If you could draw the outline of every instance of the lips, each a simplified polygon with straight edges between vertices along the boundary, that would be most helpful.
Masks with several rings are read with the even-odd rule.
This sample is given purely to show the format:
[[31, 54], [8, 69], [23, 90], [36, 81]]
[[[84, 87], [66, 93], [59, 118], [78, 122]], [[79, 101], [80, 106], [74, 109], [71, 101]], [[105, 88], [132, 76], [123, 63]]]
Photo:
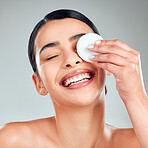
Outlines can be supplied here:
[[94, 72], [92, 70], [86, 69], [78, 69], [80, 70], [76, 70], [70, 73], [69, 73], [63, 77], [61, 81], [60, 80], [60, 85], [63, 85], [65, 88], [64, 83], [67, 79], [73, 78], [71, 77], [77, 76], [84, 73], [84, 74], [87, 73], [88, 73], [92, 76], [94, 76]]

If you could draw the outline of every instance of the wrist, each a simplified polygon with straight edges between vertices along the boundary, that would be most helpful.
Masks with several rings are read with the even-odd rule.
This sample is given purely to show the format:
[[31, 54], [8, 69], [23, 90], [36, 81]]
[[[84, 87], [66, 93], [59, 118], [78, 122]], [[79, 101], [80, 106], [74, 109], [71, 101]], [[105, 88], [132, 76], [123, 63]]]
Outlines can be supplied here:
[[148, 112], [148, 97], [146, 93], [142, 93], [144, 94], [139, 95], [141, 94], [134, 96], [130, 97], [127, 99], [123, 100], [124, 103], [128, 111], [136, 111], [137, 112], [139, 110], [144, 111], [144, 110]]
[[142, 103], [146, 104], [144, 103], [148, 102], [148, 97], [146, 93], [147, 92], [142, 92], [144, 93], [138, 93], [135, 95], [128, 96], [127, 98], [122, 99], [125, 105], [132, 104], [137, 104], [139, 103], [142, 104], [140, 103], [144, 104]]

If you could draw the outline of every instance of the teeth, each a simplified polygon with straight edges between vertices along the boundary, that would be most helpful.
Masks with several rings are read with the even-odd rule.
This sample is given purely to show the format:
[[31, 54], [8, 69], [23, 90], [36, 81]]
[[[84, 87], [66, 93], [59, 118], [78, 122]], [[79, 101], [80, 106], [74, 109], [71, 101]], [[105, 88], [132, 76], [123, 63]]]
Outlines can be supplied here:
[[89, 81], [87, 80], [91, 78], [91, 77], [90, 73], [83, 73], [85, 74], [80, 74], [71, 78], [68, 79], [64, 81], [64, 86], [68, 87], [67, 86], [69, 85], [70, 86], [75, 84], [78, 83], [85, 81]]
[[66, 81], [65, 86], [69, 86], [67, 85], [71, 82], [67, 82]]
[[76, 82], [71, 83], [69, 86], [71, 86], [78, 83], [86, 81], [88, 81], [88, 79], [83, 79], [83, 80]]
[[76, 76], [75, 78], [74, 76], [73, 81], [77, 81], [78, 80]]
[[82, 74], [83, 78], [85, 78], [85, 74]]
[[78, 75], [78, 80], [81, 80], [82, 79], [81, 75]]
[[74, 79], [70, 78], [70, 83], [74, 81], [72, 80]]

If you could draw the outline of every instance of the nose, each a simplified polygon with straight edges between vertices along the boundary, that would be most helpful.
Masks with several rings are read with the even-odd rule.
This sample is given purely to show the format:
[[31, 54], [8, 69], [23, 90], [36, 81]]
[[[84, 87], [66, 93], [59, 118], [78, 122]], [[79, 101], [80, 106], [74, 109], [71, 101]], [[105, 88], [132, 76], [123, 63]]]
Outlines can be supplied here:
[[80, 64], [81, 62], [82, 64], [82, 59], [79, 57], [77, 53], [73, 52], [71, 52], [71, 53], [67, 55], [65, 59], [63, 64], [64, 68], [71, 68], [76, 66]]

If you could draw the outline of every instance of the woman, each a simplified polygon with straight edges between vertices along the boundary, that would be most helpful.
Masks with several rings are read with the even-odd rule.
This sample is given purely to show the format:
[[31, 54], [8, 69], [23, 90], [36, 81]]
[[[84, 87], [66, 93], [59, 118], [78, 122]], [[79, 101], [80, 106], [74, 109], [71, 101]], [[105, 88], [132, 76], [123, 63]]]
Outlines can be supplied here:
[[[82, 60], [77, 54], [76, 45], [80, 37], [85, 34], [93, 32], [99, 34], [93, 23], [83, 15], [78, 12], [71, 10], [58, 10], [49, 14], [36, 25], [31, 35], [29, 43], [29, 58], [34, 71], [32, 78], [37, 91], [42, 95], [50, 94], [55, 110], [56, 116], [50, 118], [42, 119], [20, 123], [9, 123], [0, 131], [0, 148], [14, 147], [17, 148], [32, 147], [39, 148], [43, 147], [52, 148], [116, 148], [121, 147], [132, 148], [148, 148], [148, 143], [147, 139], [148, 133], [148, 101], [146, 92], [143, 85], [140, 64], [140, 56], [138, 52], [119, 40], [104, 40], [100, 43], [96, 42], [87, 48], [91, 51], [101, 53], [92, 58], [93, 63], [89, 63]], [[116, 88], [127, 109], [133, 125], [133, 129], [117, 129], [104, 123], [105, 93], [105, 82], [106, 72], [107, 70], [107, 75], [114, 74], [116, 81]]]

